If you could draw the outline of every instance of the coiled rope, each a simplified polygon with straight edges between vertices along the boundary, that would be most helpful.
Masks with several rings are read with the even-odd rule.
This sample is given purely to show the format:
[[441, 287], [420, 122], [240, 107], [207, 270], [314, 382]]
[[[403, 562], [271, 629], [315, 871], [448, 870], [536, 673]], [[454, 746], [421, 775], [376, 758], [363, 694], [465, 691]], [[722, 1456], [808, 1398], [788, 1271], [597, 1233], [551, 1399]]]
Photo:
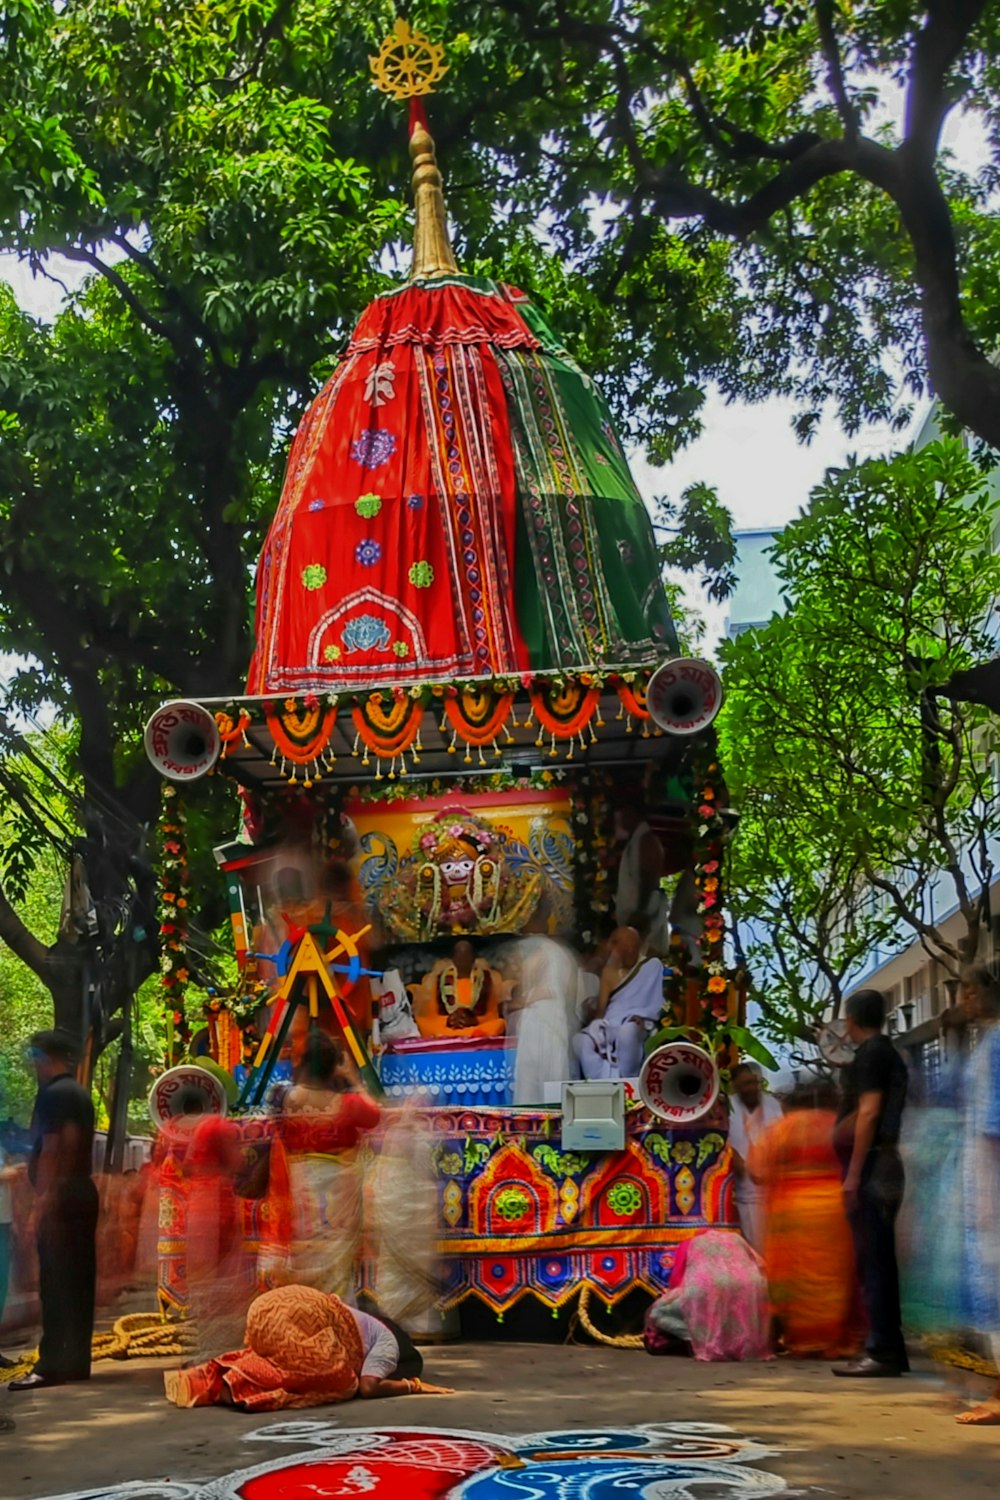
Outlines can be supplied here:
[[625, 1334], [615, 1335], [606, 1333], [599, 1329], [589, 1316], [589, 1308], [593, 1289], [585, 1283], [581, 1288], [576, 1308], [576, 1312], [580, 1323], [588, 1335], [603, 1344], [613, 1347], [627, 1349], [639, 1349], [644, 1347], [643, 1337], [638, 1334]]
[[[95, 1332], [92, 1341], [92, 1360], [177, 1356], [191, 1353], [195, 1350], [194, 1326], [185, 1322], [167, 1322], [158, 1312], [140, 1313], [123, 1314], [114, 1323], [110, 1331]], [[7, 1384], [13, 1379], [30, 1371], [39, 1356], [37, 1349], [19, 1356], [14, 1367], [0, 1370], [0, 1384]]]

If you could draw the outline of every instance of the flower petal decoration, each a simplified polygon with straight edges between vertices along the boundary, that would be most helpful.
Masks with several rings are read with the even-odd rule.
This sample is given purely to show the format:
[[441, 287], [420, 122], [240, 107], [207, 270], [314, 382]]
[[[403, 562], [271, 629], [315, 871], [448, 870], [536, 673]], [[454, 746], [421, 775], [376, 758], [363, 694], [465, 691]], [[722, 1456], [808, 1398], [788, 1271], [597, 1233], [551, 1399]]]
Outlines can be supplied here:
[[364, 519], [372, 519], [380, 513], [383, 503], [381, 497], [372, 492], [359, 496], [355, 503], [355, 512]]
[[322, 587], [327, 581], [327, 572], [324, 566], [318, 563], [312, 563], [303, 568], [301, 575], [302, 584], [308, 590], [313, 591]]
[[355, 551], [355, 559], [360, 565], [368, 567], [373, 566], [378, 563], [382, 555], [382, 548], [380, 544], [372, 539], [365, 539], [357, 544]]
[[420, 560], [411, 565], [408, 572], [409, 581], [414, 587], [421, 588], [430, 587], [434, 581], [434, 569], [428, 561]]
[[351, 457], [367, 470], [372, 470], [388, 462], [395, 452], [398, 441], [396, 435], [385, 429], [377, 428], [369, 428], [362, 432], [354, 441], [351, 448]]

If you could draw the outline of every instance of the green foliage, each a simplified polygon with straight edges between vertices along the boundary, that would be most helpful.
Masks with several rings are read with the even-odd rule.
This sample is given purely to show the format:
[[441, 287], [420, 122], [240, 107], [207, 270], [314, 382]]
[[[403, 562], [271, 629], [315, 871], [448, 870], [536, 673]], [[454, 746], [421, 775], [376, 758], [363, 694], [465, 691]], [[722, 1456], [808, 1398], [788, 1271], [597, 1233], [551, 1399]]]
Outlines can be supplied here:
[[[919, 938], [953, 975], [975, 949], [985, 914], [978, 892], [991, 878], [990, 840], [1000, 831], [993, 719], [978, 706], [950, 701], [941, 691], [955, 672], [995, 654], [992, 616], [1000, 582], [1000, 561], [990, 546], [997, 505], [982, 471], [957, 440], [946, 440], [889, 460], [874, 460], [830, 474], [814, 494], [807, 514], [784, 530], [773, 553], [788, 611], [763, 628], [740, 636], [725, 648], [726, 703], [720, 718], [720, 750], [742, 819], [731, 854], [730, 876], [736, 916], [755, 924], [756, 946], [750, 955], [771, 1029], [795, 1032], [831, 1002], [837, 1007], [846, 979], [873, 944]], [[935, 923], [930, 893], [944, 873], [950, 880], [966, 927], [962, 942], [952, 944]]]
[[[55, 252], [89, 273], [50, 328], [37, 325], [0, 291], [0, 650], [31, 660], [14, 687], [20, 703], [53, 702], [79, 723], [79, 765], [91, 810], [99, 788], [141, 829], [156, 819], [157, 789], [138, 742], [147, 711], [167, 694], [228, 694], [241, 682], [250, 650], [249, 574], [276, 497], [291, 429], [364, 304], [397, 273], [408, 232], [405, 135], [399, 108], [371, 90], [367, 63], [396, 13], [391, 0], [219, 0], [18, 0], [0, 27], [0, 247], [52, 275]], [[954, 6], [750, 4], [748, 0], [637, 0], [626, 10], [602, 0], [419, 0], [407, 18], [449, 42], [451, 69], [431, 108], [462, 265], [518, 283], [555, 315], [567, 348], [602, 380], [626, 434], [661, 462], [700, 432], [706, 383], [745, 400], [781, 393], [797, 399], [803, 436], [832, 402], [850, 431], [874, 418], [904, 421], [899, 372], [907, 401], [926, 388], [925, 338], [938, 392], [962, 423], [1000, 447], [1000, 374], [975, 348], [996, 346], [997, 18], [972, 0]], [[667, 524], [681, 528], [665, 555], [725, 588], [732, 557], [725, 516], [712, 493], [698, 486], [666, 502]], [[987, 168], [963, 175], [937, 148], [943, 118], [955, 97], [982, 126]], [[905, 149], [884, 122], [884, 98], [901, 85], [907, 94]], [[133, 835], [114, 849], [121, 870], [136, 851]], [[219, 810], [206, 790], [206, 833]]]
[[[34, 1031], [52, 1025], [52, 1000], [43, 983], [0, 940], [0, 1122], [12, 1117], [25, 1126], [29, 1120], [36, 1087], [34, 1076], [24, 1057], [23, 1049], [26, 1038]], [[26, 880], [24, 891], [16, 903], [19, 914], [42, 941], [51, 942], [55, 937], [62, 900], [64, 878], [58, 857], [50, 849], [42, 851]], [[0, 819], [0, 837], [5, 837], [11, 830], [5, 813]]]

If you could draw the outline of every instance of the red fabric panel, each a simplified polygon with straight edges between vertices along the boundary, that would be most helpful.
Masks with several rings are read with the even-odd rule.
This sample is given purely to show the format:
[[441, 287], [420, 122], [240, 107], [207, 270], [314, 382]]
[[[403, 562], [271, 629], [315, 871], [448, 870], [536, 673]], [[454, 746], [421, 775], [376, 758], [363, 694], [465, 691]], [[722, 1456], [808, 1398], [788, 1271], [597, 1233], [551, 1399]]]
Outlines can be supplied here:
[[348, 351], [349, 355], [363, 349], [388, 348], [403, 341], [435, 346], [453, 343], [493, 343], [510, 348], [538, 349], [540, 343], [510, 301], [499, 295], [477, 290], [470, 286], [443, 283], [429, 286], [413, 285], [396, 293], [377, 298], [364, 311], [353, 335]]
[[[513, 571], [516, 525], [515, 475], [506, 400], [499, 370], [488, 345], [459, 343], [432, 351], [415, 342], [360, 351], [346, 361], [307, 412], [293, 445], [282, 498], [262, 555], [258, 578], [257, 647], [248, 684], [250, 692], [304, 692], [364, 684], [514, 673], [528, 668], [529, 657], [514, 616]], [[408, 291], [386, 302], [436, 325], [457, 288]], [[498, 321], [520, 320], [507, 302], [479, 296]]]

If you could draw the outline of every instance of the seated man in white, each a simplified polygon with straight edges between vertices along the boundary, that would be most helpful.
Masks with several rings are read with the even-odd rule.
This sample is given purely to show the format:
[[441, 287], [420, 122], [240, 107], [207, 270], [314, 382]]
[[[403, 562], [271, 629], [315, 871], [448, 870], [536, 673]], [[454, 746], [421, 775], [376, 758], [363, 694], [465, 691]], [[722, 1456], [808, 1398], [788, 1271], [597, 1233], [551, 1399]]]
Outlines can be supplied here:
[[663, 1009], [663, 963], [658, 957], [642, 958], [640, 937], [634, 928], [624, 927], [616, 930], [611, 939], [609, 956], [602, 975], [596, 1018], [573, 1038], [574, 1049], [585, 1079], [636, 1078], [641, 1070], [645, 1040], [655, 1028]]

